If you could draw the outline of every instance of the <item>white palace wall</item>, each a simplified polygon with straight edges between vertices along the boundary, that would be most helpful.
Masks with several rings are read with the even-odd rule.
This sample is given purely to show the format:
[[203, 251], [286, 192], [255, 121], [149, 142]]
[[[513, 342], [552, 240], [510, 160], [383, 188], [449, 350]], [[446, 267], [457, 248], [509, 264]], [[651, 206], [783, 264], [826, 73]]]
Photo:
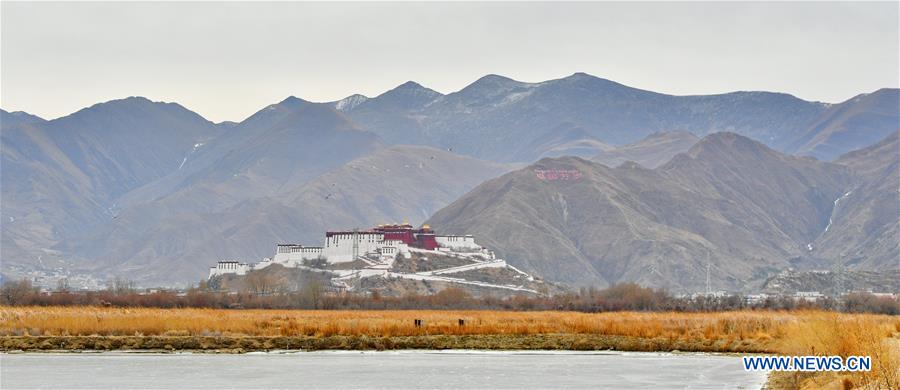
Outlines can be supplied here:
[[435, 239], [438, 245], [441, 247], [453, 249], [478, 250], [482, 249], [481, 245], [476, 244], [473, 236], [469, 235], [462, 236], [458, 235], [436, 235]]
[[378, 249], [384, 245], [384, 233], [360, 232], [357, 233], [347, 232], [345, 233], [334, 233], [327, 237], [324, 249], [324, 253], [329, 263], [340, 263], [353, 261], [353, 238], [354, 234], [358, 243], [357, 254], [361, 256], [371, 253], [379, 253]]

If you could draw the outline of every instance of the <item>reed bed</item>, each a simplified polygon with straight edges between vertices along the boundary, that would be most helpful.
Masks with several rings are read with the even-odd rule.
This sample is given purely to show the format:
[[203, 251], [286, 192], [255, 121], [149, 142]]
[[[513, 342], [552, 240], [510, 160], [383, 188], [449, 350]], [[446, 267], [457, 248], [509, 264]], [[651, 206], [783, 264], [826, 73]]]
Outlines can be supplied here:
[[[790, 329], [802, 329], [804, 324], [823, 314], [818, 312], [768, 312], [750, 311], [707, 313], [631, 312], [584, 313], [570, 312], [441, 311], [329, 311], [119, 308], [90, 307], [0, 307], [0, 336], [155, 335], [206, 336], [210, 335], [249, 336], [412, 336], [428, 334], [463, 335], [507, 334], [512, 335], [549, 334], [596, 334], [651, 338], [770, 341], [783, 338]], [[872, 315], [842, 315], [849, 318], [880, 318]], [[424, 320], [424, 326], [414, 326], [414, 319]]]
[[[874, 371], [866, 373], [776, 373], [770, 382], [771, 388], [817, 388], [833, 386], [900, 389], [900, 317], [868, 314], [846, 314], [817, 311], [744, 311], [701, 313], [660, 312], [620, 312], [588, 313], [547, 311], [543, 312], [402, 310], [390, 311], [341, 311], [178, 309], [89, 307], [0, 307], [0, 337], [8, 339], [7, 345], [34, 345], [45, 343], [44, 349], [66, 344], [65, 339], [87, 338], [100, 343], [104, 337], [132, 339], [118, 342], [144, 346], [177, 341], [199, 346], [197, 339], [214, 339], [252, 349], [265, 349], [282, 342], [304, 342], [312, 348], [319, 344], [321, 348], [466, 348], [610, 348], [635, 350], [674, 349], [702, 351], [750, 351], [797, 355], [872, 356]], [[413, 324], [417, 318], [424, 322], [419, 328]], [[42, 342], [39, 338], [56, 338]]]
[[868, 372], [848, 373], [825, 372], [809, 373], [779, 373], [776, 379], [786, 383], [774, 387], [806, 389], [837, 388], [900, 389], [900, 316], [849, 315], [829, 312], [811, 314], [806, 320], [791, 324], [785, 331], [784, 337], [777, 344], [777, 352], [787, 355], [805, 355], [840, 356], [846, 359], [849, 356], [869, 356], [872, 360], [872, 370]]

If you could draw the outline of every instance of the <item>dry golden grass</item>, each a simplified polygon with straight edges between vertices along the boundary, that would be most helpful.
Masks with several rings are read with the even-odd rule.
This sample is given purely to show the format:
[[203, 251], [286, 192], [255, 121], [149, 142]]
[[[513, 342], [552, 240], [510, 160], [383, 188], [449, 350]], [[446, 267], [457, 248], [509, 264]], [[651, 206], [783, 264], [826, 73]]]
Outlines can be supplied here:
[[872, 360], [872, 371], [851, 374], [847, 373], [785, 374], [793, 385], [789, 387], [815, 389], [832, 387], [843, 388], [900, 389], [900, 317], [864, 315], [849, 315], [834, 313], [816, 313], [801, 321], [790, 325], [777, 347], [777, 352], [787, 355], [809, 355], [840, 356], [844, 358], [851, 356], [869, 356]]
[[[405, 336], [429, 334], [460, 335], [504, 334], [522, 335], [535, 334], [597, 334], [652, 338], [770, 341], [781, 337], [789, 325], [797, 321], [802, 315], [778, 312], [682, 313], [611, 312], [607, 313], [468, 311], [326, 311], [117, 308], [83, 307], [0, 307], [0, 336], [23, 335], [185, 335], [201, 336], [210, 334], [260, 336], [327, 336], [338, 335]], [[426, 326], [419, 328], [414, 326], [413, 319], [423, 319]], [[458, 326], [458, 319], [465, 319], [465, 326]]]
[[[805, 349], [816, 340], [806, 341], [803, 333], [812, 326], [821, 327], [824, 319], [840, 318], [868, 324], [875, 323], [900, 331], [900, 319], [883, 316], [843, 314], [839, 316], [818, 312], [770, 312], [748, 311], [713, 313], [665, 313], [619, 312], [596, 313], [416, 310], [371, 311], [254, 310], [182, 309], [72, 307], [0, 307], [0, 336], [29, 334], [34, 336], [95, 335], [181, 335], [202, 336], [212, 334], [258, 336], [359, 336], [410, 336], [428, 334], [463, 335], [502, 334], [596, 334], [653, 338], [724, 340], [749, 340], [768, 343], [783, 339], [791, 331], [796, 343], [784, 343], [779, 349]], [[425, 327], [417, 328], [413, 324], [413, 319], [424, 319]], [[834, 345], [835, 340], [822, 340], [819, 344]], [[465, 326], [458, 326], [458, 319], [465, 319]]]
[[[713, 342], [750, 346], [744, 349], [791, 355], [809, 355], [872, 356], [873, 372], [857, 374], [791, 374], [781, 379], [792, 388], [817, 388], [843, 384], [873, 388], [898, 388], [900, 381], [900, 317], [808, 311], [781, 312], [751, 311], [708, 313], [674, 313], [614, 312], [600, 313], [552, 312], [458, 311], [334, 311], [178, 309], [75, 307], [0, 307], [0, 336], [221, 336], [244, 337], [305, 336], [324, 337], [337, 336], [384, 337], [438, 335], [489, 335], [524, 336], [548, 334], [624, 336], [638, 338], [688, 342], [679, 345], [708, 345]], [[416, 328], [413, 319], [424, 319], [425, 326]], [[458, 319], [465, 319], [465, 326], [458, 326]]]

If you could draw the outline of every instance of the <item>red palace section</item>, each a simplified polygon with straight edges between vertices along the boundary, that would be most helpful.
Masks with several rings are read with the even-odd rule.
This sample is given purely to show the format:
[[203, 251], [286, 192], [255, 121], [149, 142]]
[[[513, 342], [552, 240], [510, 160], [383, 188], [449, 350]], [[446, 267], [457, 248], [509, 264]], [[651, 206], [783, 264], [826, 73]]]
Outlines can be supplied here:
[[435, 237], [435, 233], [428, 225], [424, 225], [421, 229], [414, 229], [410, 224], [401, 224], [397, 225], [380, 225], [372, 230], [376, 232], [383, 233], [385, 240], [398, 240], [412, 247], [429, 250], [435, 250], [438, 246]]

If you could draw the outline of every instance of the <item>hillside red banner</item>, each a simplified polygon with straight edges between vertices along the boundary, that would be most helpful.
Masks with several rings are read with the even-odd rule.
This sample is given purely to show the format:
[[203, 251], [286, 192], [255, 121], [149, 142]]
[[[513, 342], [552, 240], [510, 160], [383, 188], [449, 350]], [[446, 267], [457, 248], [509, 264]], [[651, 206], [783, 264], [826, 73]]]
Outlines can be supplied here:
[[554, 181], [570, 181], [577, 180], [581, 178], [582, 174], [579, 170], [573, 169], [547, 169], [545, 170], [539, 169], [534, 170], [537, 178], [541, 180]]

